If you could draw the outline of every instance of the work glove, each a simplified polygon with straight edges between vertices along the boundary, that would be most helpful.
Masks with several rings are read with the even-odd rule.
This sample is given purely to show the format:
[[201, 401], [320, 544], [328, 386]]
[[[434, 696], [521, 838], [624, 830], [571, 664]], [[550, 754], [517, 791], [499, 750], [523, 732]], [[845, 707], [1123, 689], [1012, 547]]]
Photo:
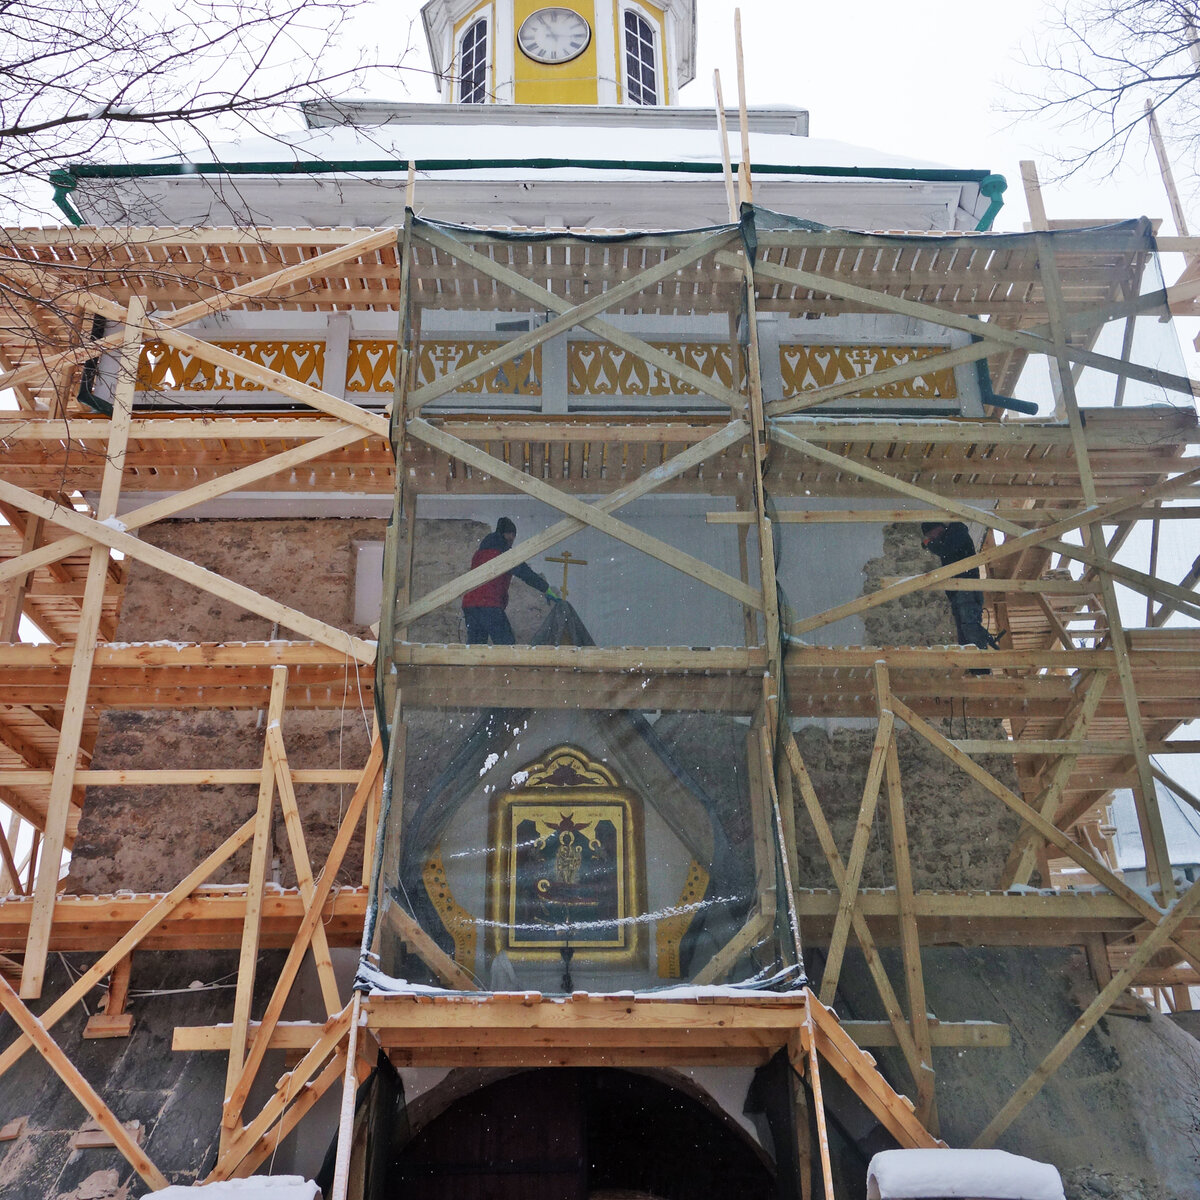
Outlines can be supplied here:
[[563, 598], [560, 592], [556, 589], [548, 586], [544, 594], [548, 603], [554, 603], [561, 602]]

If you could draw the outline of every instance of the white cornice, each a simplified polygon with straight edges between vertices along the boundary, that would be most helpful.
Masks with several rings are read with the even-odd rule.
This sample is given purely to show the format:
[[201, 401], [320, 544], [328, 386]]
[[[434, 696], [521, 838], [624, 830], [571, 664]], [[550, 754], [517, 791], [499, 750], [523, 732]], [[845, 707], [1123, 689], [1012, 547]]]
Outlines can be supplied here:
[[[716, 117], [711, 109], [684, 107], [644, 106], [538, 105], [451, 105], [371, 100], [320, 100], [301, 105], [307, 128], [414, 125], [475, 126], [493, 125], [514, 126], [536, 126], [619, 127], [713, 130]], [[807, 109], [778, 107], [748, 110], [749, 128], [753, 132], [807, 137], [809, 120]], [[726, 110], [730, 128], [737, 128], [738, 110]]]

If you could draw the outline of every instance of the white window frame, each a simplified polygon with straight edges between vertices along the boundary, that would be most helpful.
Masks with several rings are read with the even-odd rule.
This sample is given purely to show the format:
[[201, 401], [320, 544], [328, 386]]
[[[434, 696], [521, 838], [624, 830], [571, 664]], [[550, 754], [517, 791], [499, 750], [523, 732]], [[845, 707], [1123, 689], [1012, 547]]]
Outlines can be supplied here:
[[[627, 3], [620, 6], [620, 19], [617, 31], [623, 103], [635, 107], [658, 107], [666, 104], [666, 84], [664, 66], [663, 28], [659, 21], [647, 10], [637, 4]], [[626, 13], [633, 13], [649, 27], [652, 35], [653, 65], [655, 76], [655, 99], [653, 104], [638, 103], [631, 99], [629, 82], [626, 19]]]
[[[466, 24], [456, 42], [454, 62], [457, 68], [453, 73], [454, 102], [461, 104], [465, 103], [480, 104], [487, 103], [490, 92], [491, 77], [491, 43], [493, 35], [493, 24], [488, 11], [484, 9]], [[468, 37], [477, 29], [481, 23], [484, 27], [482, 96], [477, 100], [469, 100], [464, 97], [464, 86], [466, 82], [466, 45]], [[471, 90], [475, 90], [474, 83]]]

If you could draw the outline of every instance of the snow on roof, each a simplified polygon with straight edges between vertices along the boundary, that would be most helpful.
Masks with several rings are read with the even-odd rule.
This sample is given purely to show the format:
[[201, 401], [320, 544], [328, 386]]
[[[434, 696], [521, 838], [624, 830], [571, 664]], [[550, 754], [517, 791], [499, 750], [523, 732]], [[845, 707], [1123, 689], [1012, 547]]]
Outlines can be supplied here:
[[[238, 163], [312, 161], [429, 160], [564, 159], [579, 163], [639, 161], [694, 163], [720, 163], [719, 138], [715, 129], [590, 125], [585, 132], [570, 124], [438, 123], [436, 106], [431, 106], [428, 123], [373, 126], [326, 126], [208, 146], [202, 153], [169, 157], [160, 161]], [[833, 140], [751, 131], [751, 161], [757, 166], [903, 171], [951, 171], [944, 164], [908, 158]], [[736, 129], [729, 132], [730, 155], [735, 163], [740, 156], [740, 136]]]

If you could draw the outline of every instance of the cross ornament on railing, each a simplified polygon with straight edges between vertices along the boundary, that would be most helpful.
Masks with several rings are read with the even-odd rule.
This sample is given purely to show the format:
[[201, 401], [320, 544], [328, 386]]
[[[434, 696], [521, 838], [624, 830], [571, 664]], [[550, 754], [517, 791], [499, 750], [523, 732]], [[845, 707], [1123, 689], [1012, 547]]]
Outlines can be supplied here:
[[565, 600], [568, 595], [568, 573], [570, 565], [588, 565], [588, 561], [574, 558], [568, 549], [564, 549], [563, 554], [559, 556], [547, 556], [545, 561], [563, 564], [563, 579], [560, 593]]

